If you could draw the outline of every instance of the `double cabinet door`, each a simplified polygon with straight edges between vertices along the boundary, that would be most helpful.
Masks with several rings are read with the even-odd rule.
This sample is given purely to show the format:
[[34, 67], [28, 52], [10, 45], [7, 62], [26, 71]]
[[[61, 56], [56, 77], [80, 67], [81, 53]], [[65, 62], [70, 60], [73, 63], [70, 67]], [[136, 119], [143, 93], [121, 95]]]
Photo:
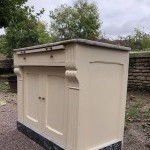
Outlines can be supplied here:
[[67, 117], [66, 113], [67, 109], [67, 105], [65, 95], [65, 68], [63, 67], [24, 67], [24, 123], [35, 131], [41, 134], [46, 137], [50, 140], [60, 145], [61, 146], [65, 147], [66, 143], [66, 127]]

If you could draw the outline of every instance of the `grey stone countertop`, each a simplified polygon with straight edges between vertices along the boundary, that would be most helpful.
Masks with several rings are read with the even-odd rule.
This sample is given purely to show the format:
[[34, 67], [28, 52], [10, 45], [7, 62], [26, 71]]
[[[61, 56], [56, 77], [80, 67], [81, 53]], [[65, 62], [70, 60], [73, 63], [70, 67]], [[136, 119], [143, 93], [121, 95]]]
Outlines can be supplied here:
[[132, 50], [128, 47], [126, 47], [118, 45], [111, 44], [95, 41], [83, 39], [71, 39], [69, 40], [68, 40], [57, 42], [45, 44], [34, 46], [22, 48], [16, 49], [13, 50], [16, 51], [23, 51], [37, 49], [43, 48], [56, 46], [61, 45], [66, 45], [70, 43], [76, 43], [80, 44], [93, 46], [100, 47], [108, 48], [112, 49], [121, 50], [128, 51]]

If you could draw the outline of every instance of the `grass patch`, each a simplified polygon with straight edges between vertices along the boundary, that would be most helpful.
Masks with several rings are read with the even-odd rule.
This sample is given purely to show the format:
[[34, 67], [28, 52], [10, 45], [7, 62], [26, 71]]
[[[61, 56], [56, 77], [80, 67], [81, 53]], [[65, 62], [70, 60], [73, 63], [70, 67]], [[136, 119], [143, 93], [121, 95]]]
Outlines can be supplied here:
[[0, 83], [0, 91], [8, 91], [10, 88], [8, 83]]
[[126, 121], [140, 117], [140, 113], [141, 103], [139, 102], [133, 102], [127, 110], [126, 113]]
[[150, 119], [150, 109], [148, 112], [144, 112], [142, 115], [144, 119]]
[[137, 101], [131, 102], [129, 105], [128, 109], [126, 109], [126, 119], [127, 123], [129, 121], [134, 121], [138, 119], [139, 120], [150, 119], [150, 111], [148, 103], [143, 103], [144, 100], [141, 100], [141, 102]]

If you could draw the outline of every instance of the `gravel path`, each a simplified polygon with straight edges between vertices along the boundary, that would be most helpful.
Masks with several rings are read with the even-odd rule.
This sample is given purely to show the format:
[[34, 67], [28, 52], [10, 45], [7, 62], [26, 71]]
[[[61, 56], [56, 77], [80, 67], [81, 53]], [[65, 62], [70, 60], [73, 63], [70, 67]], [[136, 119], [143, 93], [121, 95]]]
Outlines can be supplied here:
[[21, 133], [17, 131], [16, 127], [17, 115], [17, 105], [15, 99], [16, 101], [16, 96], [12, 94], [8, 93], [1, 93], [0, 91], [0, 100], [5, 101], [6, 101], [6, 105], [2, 106], [0, 106], [0, 150], [44, 150], [44, 149], [34, 142], [25, 136]]
[[[17, 131], [16, 127], [17, 115], [17, 111], [16, 94], [0, 92], [0, 150], [44, 150], [44, 149], [34, 142], [21, 133]], [[131, 121], [133, 122], [126, 123], [126, 129], [124, 137], [124, 146], [123, 150], [150, 150], [150, 129], [150, 122], [145, 122], [141, 121], [145, 118], [141, 118], [139, 122], [135, 121], [137, 122]], [[147, 105], [145, 104], [150, 104], [150, 93], [146, 94], [147, 93], [134, 92], [132, 93], [127, 93], [130, 98], [132, 94], [135, 98], [132, 103], [137, 103], [138, 101], [142, 102], [143, 107]], [[143, 123], [145, 123], [149, 126], [143, 130]], [[127, 100], [127, 104], [131, 101]], [[4, 106], [1, 106], [1, 104], [4, 104]], [[6, 102], [6, 106], [5, 103], [5, 101]]]

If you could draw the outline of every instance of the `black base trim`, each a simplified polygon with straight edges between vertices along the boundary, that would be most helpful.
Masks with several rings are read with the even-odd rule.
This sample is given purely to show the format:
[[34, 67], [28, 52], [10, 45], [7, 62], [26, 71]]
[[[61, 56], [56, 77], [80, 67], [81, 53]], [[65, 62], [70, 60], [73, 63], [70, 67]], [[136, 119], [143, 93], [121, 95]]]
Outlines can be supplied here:
[[[22, 133], [32, 140], [37, 143], [41, 146], [47, 150], [65, 150], [54, 143], [50, 141], [34, 131], [27, 127], [21, 123], [17, 121], [17, 127], [18, 131]], [[116, 143], [115, 143], [109, 146], [102, 149], [99, 150], [121, 150], [122, 146], [122, 142], [121, 141]]]
[[32, 140], [37, 143], [41, 146], [47, 150], [64, 150], [64, 149], [55, 144], [42, 136], [29, 128], [25, 126], [19, 122], [17, 120], [17, 127], [18, 131], [22, 133]]
[[116, 143], [115, 143], [109, 146], [102, 149], [99, 150], [121, 150], [122, 148], [122, 142], [121, 141]]

